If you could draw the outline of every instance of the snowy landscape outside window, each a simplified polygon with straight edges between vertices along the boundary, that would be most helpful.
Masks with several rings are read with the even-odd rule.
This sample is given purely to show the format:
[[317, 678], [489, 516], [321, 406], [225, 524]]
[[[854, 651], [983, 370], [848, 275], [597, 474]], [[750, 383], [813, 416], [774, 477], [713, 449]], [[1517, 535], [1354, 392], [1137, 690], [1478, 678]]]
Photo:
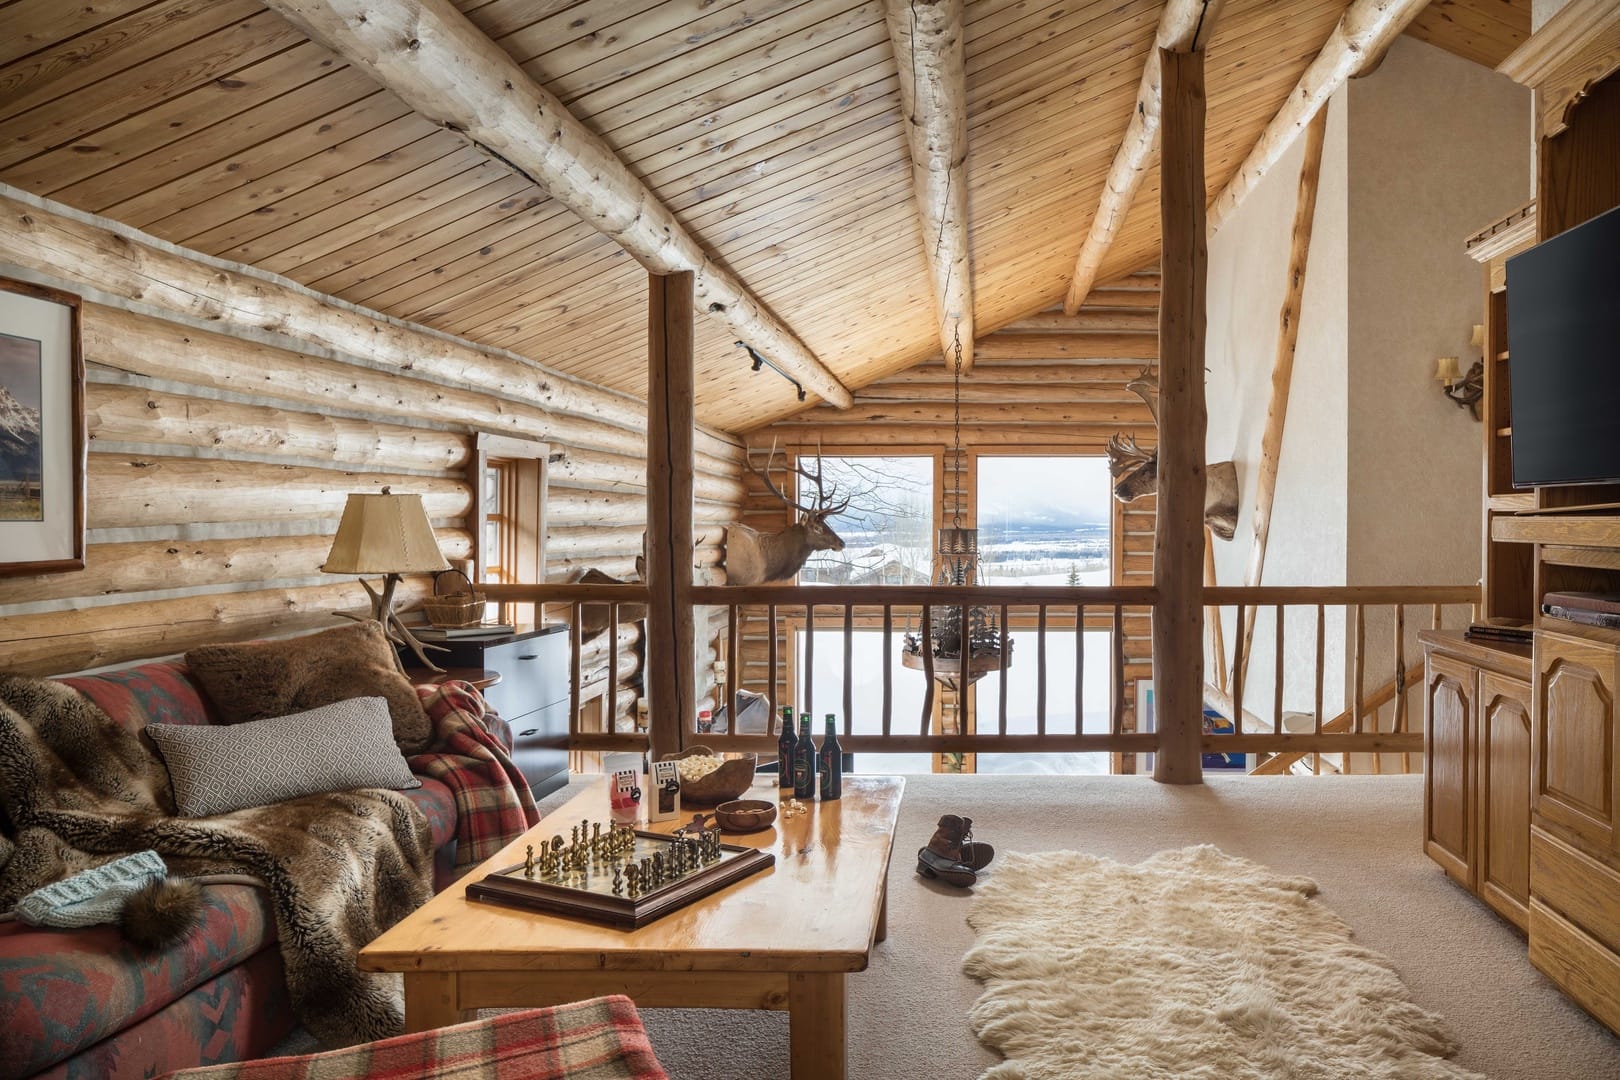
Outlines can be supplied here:
[[[798, 583], [832, 585], [929, 584], [932, 570], [934, 537], [933, 510], [934, 460], [930, 457], [823, 457], [821, 463], [824, 488], [831, 495], [836, 488], [836, 497], [853, 496], [848, 509], [826, 521], [845, 543], [842, 552], [816, 551], [800, 571]], [[799, 498], [808, 506], [817, 494], [814, 485], [800, 477]], [[814, 458], [804, 456], [799, 463], [814, 473]]]

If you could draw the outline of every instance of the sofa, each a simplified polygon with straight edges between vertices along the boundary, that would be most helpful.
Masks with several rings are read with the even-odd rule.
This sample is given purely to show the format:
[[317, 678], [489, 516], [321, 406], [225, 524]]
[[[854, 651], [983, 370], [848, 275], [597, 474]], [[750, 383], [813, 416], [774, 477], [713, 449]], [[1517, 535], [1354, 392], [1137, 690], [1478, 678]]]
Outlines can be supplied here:
[[[113, 925], [63, 930], [0, 922], [0, 1080], [30, 1076], [108, 1080], [159, 1075], [167, 1070], [263, 1057], [299, 1025], [290, 1003], [272, 904], [265, 889], [240, 883], [204, 886], [202, 918], [180, 942], [153, 954], [131, 945]], [[435, 892], [500, 847], [537, 820], [532, 799], [508, 756], [513, 741], [510, 729], [465, 682], [415, 688], [435, 728], [430, 749], [406, 759], [422, 786], [401, 792], [426, 817], [433, 843]], [[140, 732], [148, 723], [205, 724], [219, 721], [202, 685], [182, 663], [163, 660], [107, 673], [58, 680], [80, 692], [126, 730]]]

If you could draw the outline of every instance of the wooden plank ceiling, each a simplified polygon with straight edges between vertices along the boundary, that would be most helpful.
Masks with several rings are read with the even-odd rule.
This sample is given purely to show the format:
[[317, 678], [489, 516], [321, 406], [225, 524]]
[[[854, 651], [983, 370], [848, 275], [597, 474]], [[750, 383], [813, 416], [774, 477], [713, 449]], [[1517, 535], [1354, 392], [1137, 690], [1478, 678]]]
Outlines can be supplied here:
[[1410, 35], [1464, 58], [1494, 69], [1510, 53], [1529, 37], [1531, 26], [1531, 0], [1432, 0], [1405, 31]]
[[[455, 134], [435, 127], [252, 0], [11, 0], [0, 5], [0, 180], [214, 255], [253, 264], [372, 308], [506, 349], [613, 388], [644, 392], [644, 274], [620, 249]], [[913, 365], [939, 353], [898, 103], [897, 74], [879, 0], [457, 0], [467, 15], [618, 152], [685, 224], [852, 388]], [[1060, 301], [1126, 121], [1162, 5], [1154, 0], [976, 0], [968, 5], [969, 180], [972, 254], [980, 335]], [[1209, 49], [1208, 180], [1212, 196], [1226, 181], [1343, 12], [1344, 0], [1231, 0]], [[724, 429], [744, 430], [801, 408], [783, 380], [749, 366], [719, 325], [699, 320], [699, 419]], [[1156, 261], [1157, 175], [1148, 178], [1103, 271], [1105, 280]], [[1489, 11], [1499, 0], [1443, 5]]]

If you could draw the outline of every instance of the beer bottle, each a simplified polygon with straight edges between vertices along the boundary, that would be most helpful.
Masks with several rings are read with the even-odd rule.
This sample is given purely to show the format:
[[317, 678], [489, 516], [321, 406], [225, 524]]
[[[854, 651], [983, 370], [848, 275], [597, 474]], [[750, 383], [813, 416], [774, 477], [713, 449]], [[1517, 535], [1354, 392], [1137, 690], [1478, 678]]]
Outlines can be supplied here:
[[837, 738], [837, 722], [834, 714], [827, 714], [825, 718], [825, 735], [818, 752], [819, 768], [820, 797], [822, 801], [838, 800], [841, 796], [842, 750]]
[[814, 800], [816, 793], [816, 752], [811, 731], [811, 719], [809, 713], [802, 713], [800, 721], [800, 727], [793, 760], [793, 779], [794, 797], [803, 800]]
[[794, 729], [793, 710], [791, 705], [784, 705], [781, 709], [781, 727], [778, 743], [778, 755], [779, 789], [792, 789], [794, 785], [794, 756], [797, 740]]

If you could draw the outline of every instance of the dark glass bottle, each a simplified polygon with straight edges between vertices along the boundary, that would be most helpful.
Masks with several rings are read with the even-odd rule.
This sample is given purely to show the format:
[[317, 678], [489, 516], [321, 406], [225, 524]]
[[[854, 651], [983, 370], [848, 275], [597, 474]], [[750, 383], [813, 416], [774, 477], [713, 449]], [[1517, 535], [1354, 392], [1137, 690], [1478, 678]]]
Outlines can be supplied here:
[[778, 744], [779, 789], [792, 789], [794, 785], [794, 762], [797, 743], [791, 705], [786, 705], [781, 707], [781, 727]]
[[814, 799], [816, 794], [816, 752], [811, 731], [811, 719], [808, 713], [801, 714], [799, 733], [793, 759], [793, 793], [795, 798], [803, 800]]
[[842, 758], [842, 749], [837, 738], [837, 722], [834, 714], [827, 714], [825, 718], [825, 736], [818, 750], [820, 795], [821, 801], [832, 801], [841, 798]]

